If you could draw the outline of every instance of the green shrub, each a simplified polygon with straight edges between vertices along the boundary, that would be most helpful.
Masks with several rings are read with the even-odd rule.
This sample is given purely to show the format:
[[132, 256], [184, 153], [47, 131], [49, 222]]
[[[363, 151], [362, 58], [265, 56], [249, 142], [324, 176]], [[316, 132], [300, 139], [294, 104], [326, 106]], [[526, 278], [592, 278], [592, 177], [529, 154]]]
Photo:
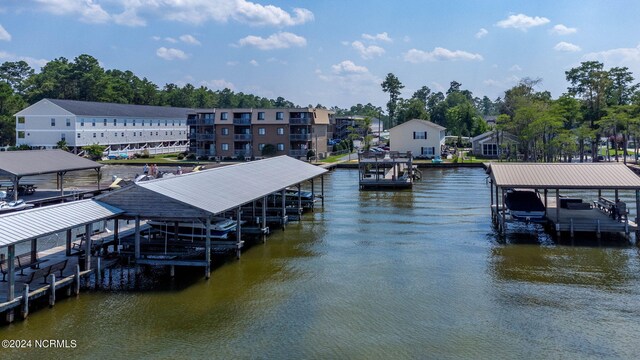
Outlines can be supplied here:
[[189, 153], [186, 157], [187, 160], [196, 160], [196, 154], [194, 153]]

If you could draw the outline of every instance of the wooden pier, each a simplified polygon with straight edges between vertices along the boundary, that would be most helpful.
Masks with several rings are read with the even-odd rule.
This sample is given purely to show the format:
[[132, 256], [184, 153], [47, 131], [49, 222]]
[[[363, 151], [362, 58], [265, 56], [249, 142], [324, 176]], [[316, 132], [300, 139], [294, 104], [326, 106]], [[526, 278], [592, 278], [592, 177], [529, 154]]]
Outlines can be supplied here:
[[372, 152], [358, 153], [359, 169], [359, 186], [361, 190], [381, 188], [412, 188], [414, 177], [414, 169], [412, 156], [411, 152], [402, 153], [396, 152], [374, 153]]

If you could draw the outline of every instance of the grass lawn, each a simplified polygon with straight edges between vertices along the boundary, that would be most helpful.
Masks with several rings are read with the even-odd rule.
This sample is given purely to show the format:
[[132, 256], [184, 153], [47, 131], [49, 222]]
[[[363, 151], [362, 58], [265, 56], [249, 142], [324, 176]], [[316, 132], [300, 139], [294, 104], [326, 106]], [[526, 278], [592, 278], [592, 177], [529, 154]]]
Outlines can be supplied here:
[[[340, 155], [336, 155], [330, 156], [322, 160], [320, 160], [320, 162], [325, 163], [331, 163], [339, 161], [342, 158], [348, 155], [349, 154], [344, 154]], [[352, 154], [353, 156], [351, 157], [355, 157], [357, 160], [357, 154]]]

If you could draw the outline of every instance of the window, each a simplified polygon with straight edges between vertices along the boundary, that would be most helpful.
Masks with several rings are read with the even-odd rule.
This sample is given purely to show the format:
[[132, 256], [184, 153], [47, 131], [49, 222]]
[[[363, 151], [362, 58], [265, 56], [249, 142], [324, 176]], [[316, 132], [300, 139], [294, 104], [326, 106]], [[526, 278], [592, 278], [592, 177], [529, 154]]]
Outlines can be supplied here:
[[51, 118], [51, 126], [55, 126], [55, 118]]
[[93, 138], [96, 138], [97, 136], [96, 132], [95, 134], [94, 132], [92, 135]]
[[258, 112], [258, 120], [265, 120], [265, 113], [263, 112]]
[[122, 137], [126, 136], [124, 134], [126, 133], [122, 132], [121, 135]]
[[168, 120], [165, 120], [165, 126], [168, 126]]
[[78, 139], [81, 138], [81, 133], [77, 133], [77, 137]]
[[260, 143], [259, 146], [259, 151], [262, 151], [265, 145], [266, 144]]
[[172, 121], [172, 126], [175, 126], [175, 120]]
[[135, 137], [136, 136], [136, 132], [133, 132], [133, 136]]
[[276, 120], [284, 120], [284, 113], [282, 112], [276, 112]]
[[124, 118], [123, 125], [124, 126], [126, 127], [127, 125], [127, 120], [125, 119]]
[[227, 128], [222, 128], [221, 131], [221, 135], [228, 135], [229, 133], [229, 129]]
[[94, 118], [92, 121], [92, 126], [95, 127], [96, 125], [96, 121]]
[[158, 131], [157, 132], [156, 130], [155, 135], [158, 136]]
[[435, 155], [435, 151], [434, 147], [421, 147], [421, 155], [424, 155], [431, 156]]
[[414, 130], [413, 135], [413, 139], [427, 139], [427, 133], [426, 131], [422, 132], [415, 132]]
[[266, 133], [266, 129], [264, 128], [259, 128], [258, 130], [258, 134], [261, 135], [265, 135]]
[[498, 149], [497, 144], [482, 144], [482, 154], [486, 156], [497, 156], [498, 154]]
[[80, 124], [80, 126], [84, 126], [84, 119], [81, 119]]
[[170, 135], [173, 135], [173, 131], [170, 131]]
[[67, 134], [63, 133], [61, 135], [61, 141], [66, 141], [66, 135]]
[[145, 122], [143, 119], [141, 122], [141, 126], [145, 127], [144, 126]]
[[100, 136], [102, 139], [104, 137], [104, 133], [101, 133]]
[[278, 143], [277, 146], [277, 150], [280, 151], [284, 151], [284, 144], [282, 143]]
[[134, 118], [132, 121], [132, 126], [135, 126], [136, 125], [136, 121]]
[[140, 133], [139, 131], [139, 136], [143, 136], [141, 131]]
[[229, 149], [229, 144], [225, 143], [222, 143], [221, 145], [221, 149], [224, 151], [228, 151]]
[[228, 113], [226, 112], [222, 112], [221, 115], [220, 119], [223, 120], [228, 120]]
[[107, 119], [104, 119], [103, 122], [103, 126], [106, 127], [107, 125]]
[[67, 118], [66, 121], [66, 126], [69, 127], [70, 127], [71, 123], [71, 119]]
[[23, 116], [19, 117], [18, 118], [18, 123], [20, 124], [24, 124], [25, 122], [25, 117], [21, 117]]
[[284, 128], [280, 127], [278, 128], [277, 129], [277, 134], [280, 135], [284, 135]]
[[[25, 132], [23, 131], [18, 131], [18, 138], [24, 139], [25, 137]], [[80, 135], [79, 133], [78, 135]]]
[[113, 119], [113, 126], [117, 126], [117, 119]]
[[116, 131], [115, 133], [115, 137], [118, 137], [118, 133]]
[[169, 135], [168, 134], [168, 131], [165, 131], [165, 136]]

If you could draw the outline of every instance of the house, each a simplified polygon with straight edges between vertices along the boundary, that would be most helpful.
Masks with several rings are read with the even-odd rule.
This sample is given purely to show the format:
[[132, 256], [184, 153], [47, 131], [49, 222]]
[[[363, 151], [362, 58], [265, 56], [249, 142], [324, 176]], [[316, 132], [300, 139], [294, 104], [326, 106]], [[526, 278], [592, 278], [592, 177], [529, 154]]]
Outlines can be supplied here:
[[491, 130], [475, 137], [471, 139], [472, 144], [473, 154], [487, 158], [497, 158], [506, 151], [507, 154], [515, 150], [518, 143], [518, 138], [509, 133], [503, 131]]
[[445, 136], [446, 128], [429, 121], [418, 119], [413, 119], [389, 129], [390, 135], [390, 151], [406, 152], [410, 151], [414, 157], [422, 157], [431, 158], [441, 154], [445, 144]]
[[187, 123], [189, 127], [189, 151], [199, 157], [245, 158], [260, 157], [265, 146], [269, 145], [275, 148], [275, 155], [286, 155], [296, 158], [306, 158], [310, 149], [320, 158], [324, 158], [328, 153], [329, 120], [330, 110], [315, 108], [257, 108], [251, 109], [231, 108], [229, 109], [195, 109], [188, 116]]
[[16, 120], [16, 146], [28, 145], [33, 148], [46, 149], [57, 147], [60, 141], [64, 141], [72, 152], [80, 152], [83, 146], [97, 144], [105, 146], [108, 153], [123, 154], [129, 155], [146, 150], [153, 154], [180, 152], [187, 150], [187, 115], [190, 109], [160, 106], [137, 105], [54, 99], [43, 99], [15, 114]]

